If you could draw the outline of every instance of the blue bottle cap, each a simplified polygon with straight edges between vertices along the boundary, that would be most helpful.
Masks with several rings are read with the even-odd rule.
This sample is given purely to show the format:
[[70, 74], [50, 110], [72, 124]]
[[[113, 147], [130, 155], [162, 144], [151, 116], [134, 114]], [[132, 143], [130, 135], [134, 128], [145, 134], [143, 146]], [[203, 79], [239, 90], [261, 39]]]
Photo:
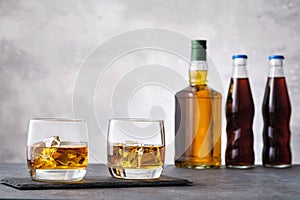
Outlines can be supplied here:
[[233, 55], [232, 58], [233, 60], [237, 58], [241, 58], [246, 59], [248, 58], [247, 55], [241, 54], [236, 54], [238, 55]]
[[284, 58], [284, 56], [282, 55], [270, 55], [269, 58], [269, 60], [275, 59], [279, 59], [283, 60]]

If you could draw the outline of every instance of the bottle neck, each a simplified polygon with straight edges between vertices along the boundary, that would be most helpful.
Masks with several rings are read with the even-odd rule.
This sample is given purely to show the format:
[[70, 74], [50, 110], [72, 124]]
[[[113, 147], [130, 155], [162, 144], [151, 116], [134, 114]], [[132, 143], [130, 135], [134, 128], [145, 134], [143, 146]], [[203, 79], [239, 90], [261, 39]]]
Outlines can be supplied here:
[[283, 60], [279, 59], [272, 59], [271, 61], [270, 59], [269, 75], [269, 77], [284, 77], [283, 62]]
[[207, 77], [208, 69], [206, 60], [192, 60], [192, 62], [189, 69], [189, 82], [191, 86], [206, 86], [207, 84]]
[[248, 76], [246, 66], [246, 59], [242, 58], [237, 58], [233, 60], [233, 67], [232, 78], [248, 78]]

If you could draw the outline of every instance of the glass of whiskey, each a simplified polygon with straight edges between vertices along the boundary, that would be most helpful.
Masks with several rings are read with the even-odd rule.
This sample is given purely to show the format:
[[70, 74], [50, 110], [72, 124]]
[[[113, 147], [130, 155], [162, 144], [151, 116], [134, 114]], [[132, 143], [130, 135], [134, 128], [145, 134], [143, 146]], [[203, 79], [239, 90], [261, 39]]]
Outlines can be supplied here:
[[162, 120], [132, 119], [122, 119], [110, 119], [109, 123], [107, 143], [107, 162], [109, 171], [112, 176], [116, 178], [131, 179], [159, 179], [164, 169], [165, 151], [165, 137], [164, 124]]
[[88, 134], [87, 123], [85, 120], [75, 119], [45, 118], [36, 118], [30, 120], [27, 142], [27, 162], [29, 174], [33, 180], [41, 181], [64, 182], [69, 182], [82, 180], [85, 176], [88, 163]]

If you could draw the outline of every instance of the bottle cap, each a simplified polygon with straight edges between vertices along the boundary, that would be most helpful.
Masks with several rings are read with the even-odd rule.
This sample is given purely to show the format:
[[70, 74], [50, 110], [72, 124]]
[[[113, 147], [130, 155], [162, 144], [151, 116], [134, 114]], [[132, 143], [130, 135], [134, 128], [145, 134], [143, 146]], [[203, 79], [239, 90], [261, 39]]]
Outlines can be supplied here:
[[279, 59], [283, 60], [284, 58], [284, 56], [282, 55], [270, 55], [269, 58], [269, 60], [275, 59]]
[[206, 42], [207, 44], [206, 40], [192, 40], [192, 48], [191, 57], [191, 61], [206, 61], [206, 47], [207, 49]]
[[207, 48], [206, 43], [208, 42], [205, 40], [192, 40], [192, 49], [202, 49], [202, 48], [206, 50]]
[[239, 58], [247, 59], [248, 58], [247, 55], [241, 54], [235, 54], [237, 55], [233, 55], [232, 58], [233, 60]]

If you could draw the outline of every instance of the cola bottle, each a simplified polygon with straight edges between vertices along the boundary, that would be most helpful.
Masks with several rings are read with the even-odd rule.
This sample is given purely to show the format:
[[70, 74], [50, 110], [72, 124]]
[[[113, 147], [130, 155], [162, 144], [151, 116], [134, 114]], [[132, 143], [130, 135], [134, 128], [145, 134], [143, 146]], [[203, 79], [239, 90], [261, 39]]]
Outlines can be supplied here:
[[246, 67], [247, 55], [242, 55], [233, 55], [233, 71], [232, 76], [229, 87], [226, 104], [226, 114], [227, 124], [226, 128], [227, 136], [227, 144], [226, 148], [225, 159], [226, 167], [231, 168], [245, 169], [254, 167], [254, 158], [253, 141], [254, 139], [252, 125], [253, 127], [254, 109], [255, 111], [254, 104], [251, 89], [248, 77]]
[[270, 64], [269, 71], [269, 75], [266, 86], [262, 109], [263, 117], [264, 121], [263, 136], [263, 167], [285, 168], [291, 166], [291, 160], [290, 137], [291, 135], [290, 126], [291, 106], [287, 87], [283, 69], [283, 64], [284, 56], [280, 55], [269, 55]]

